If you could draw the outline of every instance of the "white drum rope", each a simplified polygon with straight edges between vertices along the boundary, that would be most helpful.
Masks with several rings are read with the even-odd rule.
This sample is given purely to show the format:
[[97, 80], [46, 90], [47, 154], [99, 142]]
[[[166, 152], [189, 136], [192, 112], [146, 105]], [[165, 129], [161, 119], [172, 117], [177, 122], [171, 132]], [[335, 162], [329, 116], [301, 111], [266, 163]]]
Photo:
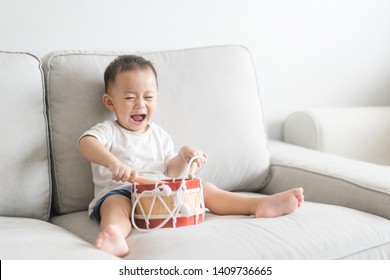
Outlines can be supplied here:
[[[186, 184], [186, 180], [191, 170], [192, 163], [197, 159], [201, 159], [205, 162], [207, 161], [205, 157], [198, 155], [191, 158], [191, 159], [186, 169], [180, 186], [177, 190], [174, 199], [174, 208], [171, 210], [162, 198], [162, 196], [170, 197], [173, 193], [173, 192], [169, 185], [156, 182], [153, 190], [137, 193], [137, 184], [134, 185], [134, 190], [132, 194], [134, 198], [131, 215], [131, 222], [136, 229], [140, 231], [145, 232], [163, 227], [168, 221], [172, 219], [173, 227], [176, 227], [176, 219], [180, 212], [184, 216], [191, 216], [191, 208], [195, 214], [195, 218], [196, 224], [198, 224], [199, 208], [205, 209], [203, 194], [203, 188], [201, 180], [199, 178], [200, 197], [200, 201], [197, 208], [191, 198], [189, 198], [191, 207], [187, 203], [184, 202], [187, 191]], [[169, 213], [167, 216], [157, 227], [149, 228], [150, 224], [150, 219], [152, 214], [152, 210], [155, 204], [157, 198]], [[147, 229], [139, 228], [135, 222], [135, 210], [138, 204], [146, 224]], [[140, 202], [141, 198], [146, 196], [153, 197], [151, 205], [148, 213], [146, 216], [145, 210]], [[204, 217], [204, 210], [202, 214]]]

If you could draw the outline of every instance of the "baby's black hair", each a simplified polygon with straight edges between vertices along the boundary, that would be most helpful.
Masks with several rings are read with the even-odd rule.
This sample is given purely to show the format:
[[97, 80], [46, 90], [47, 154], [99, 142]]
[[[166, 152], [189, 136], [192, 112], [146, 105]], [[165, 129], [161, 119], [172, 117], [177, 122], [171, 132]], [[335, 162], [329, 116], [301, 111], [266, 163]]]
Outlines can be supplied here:
[[143, 70], [150, 68], [153, 72], [155, 76], [157, 83], [157, 73], [152, 63], [148, 60], [147, 60], [140, 56], [132, 55], [121, 55], [114, 59], [107, 67], [104, 73], [105, 91], [108, 94], [108, 89], [111, 84], [115, 82], [116, 75], [126, 71], [130, 71], [138, 69]]

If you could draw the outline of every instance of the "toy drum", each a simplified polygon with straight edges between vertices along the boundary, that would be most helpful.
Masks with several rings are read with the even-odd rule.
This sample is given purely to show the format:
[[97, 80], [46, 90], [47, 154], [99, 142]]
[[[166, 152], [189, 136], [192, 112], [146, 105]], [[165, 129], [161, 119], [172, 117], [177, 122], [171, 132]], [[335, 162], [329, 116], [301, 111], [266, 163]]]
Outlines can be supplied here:
[[200, 179], [177, 179], [175, 180], [168, 180], [161, 182], [157, 182], [154, 184], [135, 184], [132, 191], [132, 200], [133, 208], [131, 217], [133, 226], [142, 231], [142, 229], [145, 231], [155, 228], [171, 228], [197, 224], [203, 222], [205, 211], [203, 188]]

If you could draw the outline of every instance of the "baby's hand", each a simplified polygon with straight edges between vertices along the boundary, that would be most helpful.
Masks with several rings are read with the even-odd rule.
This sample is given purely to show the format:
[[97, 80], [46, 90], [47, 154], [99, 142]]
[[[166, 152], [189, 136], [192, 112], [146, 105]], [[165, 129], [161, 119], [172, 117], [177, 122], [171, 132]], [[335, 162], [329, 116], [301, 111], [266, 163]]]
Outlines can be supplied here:
[[195, 148], [190, 146], [185, 146], [180, 149], [180, 155], [185, 162], [188, 163], [189, 163], [192, 158], [196, 156], [202, 156], [206, 159], [198, 158], [193, 161], [197, 163], [199, 168], [203, 167], [203, 166], [205, 163], [205, 159], [207, 160], [208, 157], [206, 153], [201, 150]]
[[116, 160], [111, 161], [108, 166], [108, 167], [112, 173], [112, 179], [117, 181], [128, 182], [133, 182], [137, 179], [138, 175], [138, 172], [122, 162], [120, 160], [116, 159]]

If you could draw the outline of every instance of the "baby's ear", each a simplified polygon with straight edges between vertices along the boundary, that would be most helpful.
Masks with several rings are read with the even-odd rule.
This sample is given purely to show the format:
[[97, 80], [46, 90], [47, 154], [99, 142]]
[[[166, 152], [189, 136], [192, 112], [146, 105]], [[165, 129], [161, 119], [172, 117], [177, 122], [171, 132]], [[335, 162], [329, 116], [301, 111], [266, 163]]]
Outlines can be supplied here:
[[114, 104], [110, 95], [106, 93], [104, 93], [103, 98], [103, 103], [105, 107], [111, 111], [114, 111]]

